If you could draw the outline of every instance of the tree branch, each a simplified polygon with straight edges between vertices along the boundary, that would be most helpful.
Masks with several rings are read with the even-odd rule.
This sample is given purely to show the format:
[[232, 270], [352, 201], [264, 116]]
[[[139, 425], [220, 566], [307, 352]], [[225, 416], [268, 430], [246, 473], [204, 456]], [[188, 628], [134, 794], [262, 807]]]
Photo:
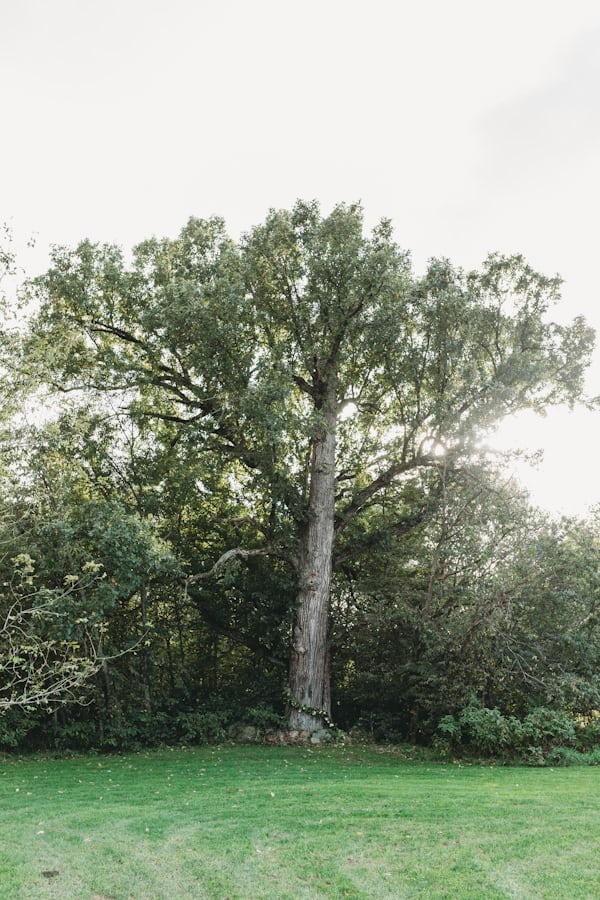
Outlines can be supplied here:
[[233, 559], [237, 558], [246, 559], [259, 556], [275, 555], [270, 544], [263, 548], [248, 549], [242, 548], [233, 548], [225, 552], [221, 556], [208, 571], [191, 576], [185, 580], [185, 585], [190, 586], [209, 579], [215, 575], [220, 569]]
[[336, 537], [359, 512], [367, 506], [368, 502], [381, 491], [390, 486], [396, 479], [410, 471], [423, 467], [439, 467], [441, 460], [424, 454], [420, 454], [412, 458], [391, 466], [368, 485], [356, 493], [351, 503], [337, 514]]

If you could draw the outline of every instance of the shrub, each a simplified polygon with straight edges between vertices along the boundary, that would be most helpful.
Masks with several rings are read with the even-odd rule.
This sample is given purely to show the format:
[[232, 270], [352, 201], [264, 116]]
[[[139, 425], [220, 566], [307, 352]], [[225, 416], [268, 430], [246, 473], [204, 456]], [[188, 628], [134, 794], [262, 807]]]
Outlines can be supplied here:
[[19, 710], [9, 710], [0, 715], [0, 750], [11, 751], [17, 749], [24, 740], [31, 727], [31, 721], [28, 722], [26, 714]]
[[225, 727], [228, 717], [226, 713], [213, 711], [193, 711], [178, 713], [175, 720], [180, 741], [191, 744], [217, 743], [225, 738]]
[[523, 723], [523, 735], [530, 742], [548, 751], [557, 744], [566, 747], [572, 747], [576, 745], [577, 741], [575, 723], [572, 717], [567, 713], [563, 711], [539, 707], [527, 715]]
[[371, 739], [377, 742], [395, 744], [400, 743], [406, 739], [406, 729], [401, 720], [399, 715], [393, 713], [377, 712], [371, 712], [369, 715], [360, 717], [356, 723], [356, 727]]
[[262, 732], [284, 728], [286, 724], [285, 718], [274, 711], [273, 708], [265, 704], [259, 704], [248, 709], [243, 713], [241, 718], [244, 723], [248, 725], [253, 726]]
[[582, 764], [585, 760], [586, 755], [568, 747], [557, 746], [548, 752], [542, 764], [559, 767], [560, 766], [567, 766], [577, 764]]
[[580, 747], [593, 748], [593, 737], [600, 735], [600, 727], [595, 719], [584, 726], [577, 727], [575, 719], [568, 712], [541, 707], [537, 708], [521, 720], [514, 716], [506, 716], [497, 708], [485, 708], [473, 701], [456, 715], [445, 716], [438, 724], [436, 745], [440, 749], [455, 750], [460, 748], [486, 756], [494, 756], [525, 759], [529, 764], [542, 765], [556, 751], [556, 765], [575, 761], [574, 753]]
[[593, 715], [583, 719], [578, 720], [577, 735], [578, 744], [585, 750], [600, 751], [600, 715]]

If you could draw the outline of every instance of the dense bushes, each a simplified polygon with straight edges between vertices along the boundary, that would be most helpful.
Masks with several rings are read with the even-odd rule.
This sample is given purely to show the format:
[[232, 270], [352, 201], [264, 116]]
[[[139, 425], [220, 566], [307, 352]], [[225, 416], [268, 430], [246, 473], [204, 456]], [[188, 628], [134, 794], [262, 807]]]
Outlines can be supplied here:
[[125, 714], [114, 714], [105, 720], [81, 710], [79, 717], [74, 717], [72, 707], [69, 715], [60, 715], [59, 709], [51, 713], [40, 710], [34, 713], [14, 711], [0, 717], [0, 752], [28, 752], [38, 750], [114, 752], [161, 745], [198, 745], [219, 742], [233, 735], [251, 730], [258, 736], [263, 736], [270, 731], [282, 728], [284, 724], [283, 716], [272, 708], [259, 703], [245, 709], [222, 698], [208, 698], [204, 706], [186, 709], [170, 703], [157, 710], [131, 709]]
[[485, 708], [473, 701], [456, 715], [446, 715], [439, 723], [434, 744], [442, 752], [469, 752], [487, 757], [525, 760], [533, 764], [566, 764], [576, 761], [581, 753], [593, 754], [596, 762], [600, 762], [600, 718], [595, 716], [577, 719], [567, 712], [540, 707], [522, 718], [504, 714], [497, 708]]

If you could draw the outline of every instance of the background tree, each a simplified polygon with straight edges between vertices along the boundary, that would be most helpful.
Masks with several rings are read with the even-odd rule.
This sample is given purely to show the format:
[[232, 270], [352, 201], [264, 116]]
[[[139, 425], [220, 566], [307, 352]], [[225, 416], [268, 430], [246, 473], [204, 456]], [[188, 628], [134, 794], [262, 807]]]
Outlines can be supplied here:
[[[63, 703], [80, 695], [83, 686], [99, 667], [97, 647], [84, 621], [68, 617], [65, 608], [77, 582], [94, 582], [96, 569], [91, 561], [76, 571], [70, 570], [61, 583], [54, 588], [36, 582], [35, 561], [30, 554], [31, 546], [20, 545], [17, 536], [23, 524], [13, 505], [11, 467], [16, 455], [14, 419], [25, 400], [25, 381], [20, 366], [20, 335], [14, 324], [15, 306], [4, 292], [8, 281], [15, 278], [18, 270], [10, 229], [5, 224], [0, 230], [0, 448], [0, 601], [0, 714], [4, 716], [9, 711]], [[88, 650], [81, 648], [85, 637]], [[5, 730], [0, 722], [0, 734]]]
[[406, 736], [415, 741], [430, 738], [440, 718], [450, 710], [462, 708], [474, 693], [484, 702], [497, 662], [500, 621], [504, 621], [503, 597], [496, 587], [523, 545], [539, 527], [535, 514], [510, 482], [500, 480], [500, 470], [484, 459], [478, 467], [472, 459], [469, 469], [433, 471], [422, 478], [411, 508], [419, 513], [419, 525], [409, 524], [408, 534], [398, 518], [393, 497], [381, 495], [379, 508], [372, 508], [371, 541], [364, 554], [343, 565], [336, 580], [333, 609], [336, 651], [334, 669], [339, 719], [348, 727], [359, 717], [366, 728], [379, 738]]

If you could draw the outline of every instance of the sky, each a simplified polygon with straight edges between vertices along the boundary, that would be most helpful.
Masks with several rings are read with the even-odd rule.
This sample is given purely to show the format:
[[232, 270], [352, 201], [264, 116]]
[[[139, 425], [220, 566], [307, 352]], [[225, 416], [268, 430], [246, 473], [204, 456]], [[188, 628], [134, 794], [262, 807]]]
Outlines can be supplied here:
[[[600, 4], [595, 0], [504, 0], [503, 4], [470, 0], [318, 0], [19, 0], [0, 0], [0, 90], [3, 128], [0, 143], [0, 220], [11, 224], [18, 247], [34, 236], [37, 247], [20, 255], [28, 274], [43, 270], [50, 244], [75, 244], [84, 237], [131, 246], [152, 235], [175, 235], [190, 216], [223, 215], [234, 237], [261, 221], [269, 208], [290, 207], [297, 198], [320, 200], [324, 213], [338, 202], [362, 201], [368, 227], [385, 217], [392, 219], [399, 244], [412, 252], [417, 273], [431, 256], [445, 256], [464, 268], [477, 267], [490, 251], [519, 252], [539, 271], [564, 278], [563, 299], [553, 315], [561, 322], [583, 313], [600, 334], [597, 269], [600, 198]], [[579, 514], [600, 501], [600, 471], [595, 456], [600, 412], [556, 410], [544, 417], [524, 416], [501, 427], [496, 445], [544, 449], [544, 462], [537, 471], [518, 469], [537, 502], [554, 512]], [[588, 377], [588, 393], [600, 396], [600, 348]]]

